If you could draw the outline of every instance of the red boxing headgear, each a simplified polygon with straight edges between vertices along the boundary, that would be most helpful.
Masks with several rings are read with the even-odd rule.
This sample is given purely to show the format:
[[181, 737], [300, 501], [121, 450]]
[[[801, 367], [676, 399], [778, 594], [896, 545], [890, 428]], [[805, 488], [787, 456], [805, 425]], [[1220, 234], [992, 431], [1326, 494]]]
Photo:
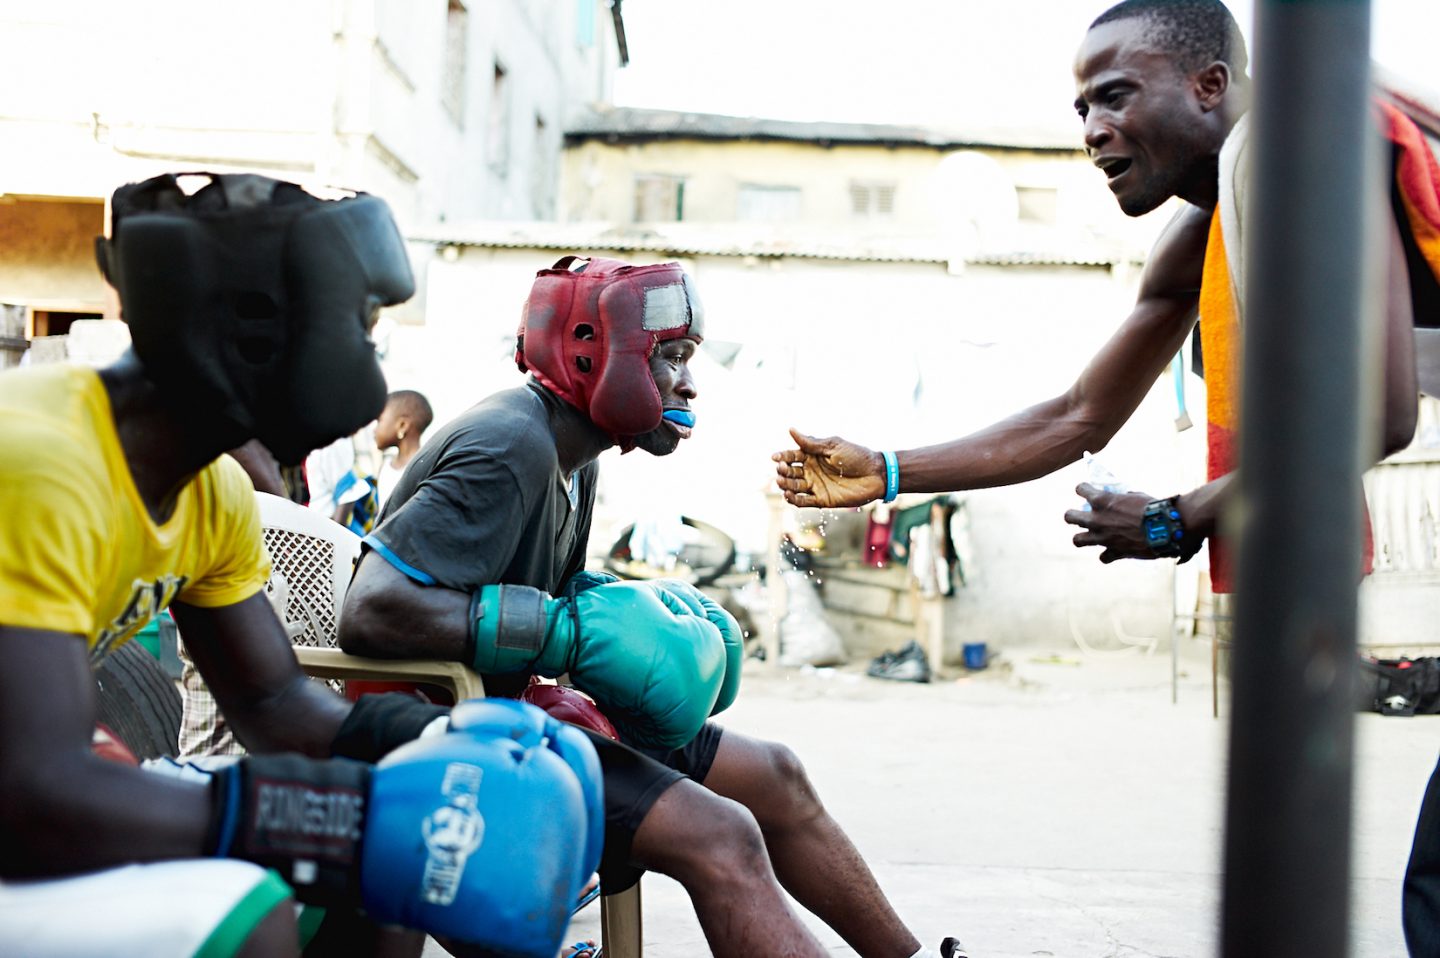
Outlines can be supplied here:
[[538, 274], [522, 313], [515, 359], [522, 373], [528, 371], [542, 384], [587, 415], [598, 427], [615, 437], [637, 437], [661, 425], [662, 405], [648, 361], [658, 342], [679, 338], [703, 340], [703, 312], [690, 280], [678, 263], [635, 267], [616, 260], [568, 256]]

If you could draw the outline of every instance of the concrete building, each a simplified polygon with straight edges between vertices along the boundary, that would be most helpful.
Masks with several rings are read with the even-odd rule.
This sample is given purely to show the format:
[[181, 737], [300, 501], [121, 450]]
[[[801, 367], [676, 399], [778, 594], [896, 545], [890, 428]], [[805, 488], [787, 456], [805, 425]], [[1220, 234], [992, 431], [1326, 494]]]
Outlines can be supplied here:
[[940, 241], [951, 259], [962, 260], [981, 255], [1030, 255], [1042, 259], [1143, 257], [1155, 229], [1150, 222], [1138, 226], [1120, 214], [1082, 151], [1078, 127], [1066, 135], [1035, 131], [963, 131], [868, 124], [808, 123], [647, 110], [602, 107], [584, 115], [567, 131], [561, 220], [629, 224], [638, 229], [682, 223], [732, 228], [741, 237], [785, 237], [810, 243], [919, 242], [932, 252]]
[[[0, 304], [5, 304], [0, 360], [14, 361], [24, 338], [63, 333], [73, 319], [114, 313], [90, 250], [104, 223], [104, 201], [116, 185], [164, 171], [196, 170], [257, 172], [307, 183], [367, 190], [387, 199], [404, 229], [448, 220], [549, 218], [554, 216], [562, 132], [575, 112], [609, 98], [611, 76], [626, 54], [620, 4], [609, 0], [312, 0], [256, 0], [238, 17], [230, 4], [171, 0], [135, 5], [85, 0], [62, 4], [11, 4], [0, 8], [10, 75], [29, 78], [0, 89], [0, 139], [7, 155], [0, 167]], [[423, 300], [394, 311], [396, 320], [420, 321]]]

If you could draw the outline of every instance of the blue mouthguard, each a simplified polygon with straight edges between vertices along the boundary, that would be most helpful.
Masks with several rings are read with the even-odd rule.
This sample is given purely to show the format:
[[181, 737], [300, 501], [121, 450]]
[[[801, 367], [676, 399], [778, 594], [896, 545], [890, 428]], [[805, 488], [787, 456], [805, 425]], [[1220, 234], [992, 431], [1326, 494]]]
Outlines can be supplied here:
[[663, 412], [662, 417], [663, 419], [691, 429], [695, 424], [695, 415], [691, 411], [680, 409], [671, 409]]

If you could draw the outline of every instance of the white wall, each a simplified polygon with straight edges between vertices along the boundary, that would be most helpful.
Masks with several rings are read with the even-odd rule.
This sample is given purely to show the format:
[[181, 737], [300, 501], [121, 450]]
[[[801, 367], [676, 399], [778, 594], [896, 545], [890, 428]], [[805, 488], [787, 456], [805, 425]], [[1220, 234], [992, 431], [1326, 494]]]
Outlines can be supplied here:
[[[1134, 283], [1102, 269], [973, 268], [956, 277], [933, 265], [755, 259], [705, 256], [685, 262], [706, 305], [708, 339], [743, 344], [731, 370], [722, 369], [703, 349], [694, 364], [698, 390], [695, 436], [666, 460], [612, 451], [602, 456], [602, 485], [593, 546], [606, 546], [617, 527], [653, 510], [671, 510], [711, 522], [733, 535], [742, 549], [763, 550], [767, 519], [765, 496], [773, 474], [769, 453], [788, 444], [788, 425], [818, 434], [837, 433], [877, 448], [902, 448], [953, 438], [1064, 389], [1128, 310]], [[1172, 563], [1131, 563], [1102, 567], [1093, 552], [1074, 549], [1062, 513], [1079, 502], [1072, 489], [1085, 475], [1078, 464], [1046, 480], [968, 494], [976, 559], [970, 585], [956, 604], [957, 627], [1000, 647], [1070, 643], [1072, 622], [1093, 645], [1112, 644], [1116, 622], [1125, 634], [1168, 636]], [[554, 251], [466, 248], [450, 263], [436, 253], [427, 270], [427, 325], [396, 330], [386, 368], [393, 388], [418, 388], [429, 396], [443, 422], [488, 393], [524, 382], [511, 360], [516, 322], [534, 272], [559, 258]], [[1198, 485], [1203, 471], [1203, 398], [1198, 379], [1187, 377], [1194, 430], [1176, 435], [1174, 385], [1165, 375], [1101, 458], [1125, 481], [1158, 497]], [[655, 257], [594, 251], [639, 263]]]

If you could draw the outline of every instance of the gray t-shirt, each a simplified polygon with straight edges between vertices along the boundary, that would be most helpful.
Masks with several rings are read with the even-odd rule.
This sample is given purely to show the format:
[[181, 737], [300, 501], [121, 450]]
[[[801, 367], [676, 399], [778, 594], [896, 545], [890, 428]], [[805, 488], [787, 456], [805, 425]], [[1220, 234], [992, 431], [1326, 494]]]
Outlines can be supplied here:
[[560, 468], [551, 425], [552, 417], [584, 416], [542, 387], [532, 383], [487, 397], [429, 439], [408, 466], [386, 503], [376, 529], [365, 538], [365, 544], [415, 581], [470, 593], [488, 584], [526, 585], [556, 594], [584, 564], [599, 469], [593, 460], [575, 472], [573, 484]]

